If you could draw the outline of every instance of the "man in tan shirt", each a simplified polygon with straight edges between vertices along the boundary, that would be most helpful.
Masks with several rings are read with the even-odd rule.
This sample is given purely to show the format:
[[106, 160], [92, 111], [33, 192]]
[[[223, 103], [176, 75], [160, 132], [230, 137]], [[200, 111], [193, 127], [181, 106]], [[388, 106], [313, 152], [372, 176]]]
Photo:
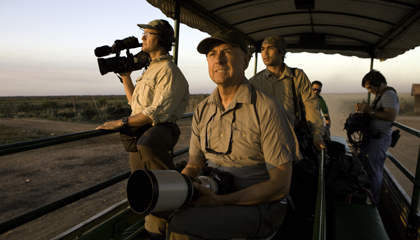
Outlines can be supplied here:
[[143, 43], [142, 50], [150, 54], [150, 63], [146, 71], [136, 81], [135, 87], [130, 76], [132, 72], [120, 73], [128, 101], [131, 106], [132, 112], [130, 117], [125, 117], [119, 120], [111, 121], [105, 123], [96, 129], [117, 130], [124, 126], [129, 127], [140, 127], [140, 132], [144, 132], [137, 142], [137, 150], [130, 152], [130, 166], [132, 172], [138, 169], [176, 169], [168, 152], [175, 146], [181, 132], [175, 122], [175, 121], [181, 118], [188, 104], [189, 97], [188, 82], [180, 70], [172, 60], [173, 58], [167, 53], [171, 50], [174, 37], [174, 30], [166, 20], [154, 20], [147, 24], [138, 24], [144, 31], [142, 39]]
[[[202, 194], [186, 208], [174, 212], [168, 219], [167, 239], [184, 239], [195, 238], [204, 239], [257, 238], [271, 236], [280, 226], [287, 210], [287, 200], [291, 179], [293, 161], [299, 160], [298, 143], [292, 129], [292, 120], [281, 105], [274, 98], [250, 85], [244, 74], [249, 62], [248, 46], [243, 38], [229, 29], [214, 34], [200, 42], [196, 50], [206, 55], [210, 78], [216, 83], [217, 87], [210, 96], [197, 106], [193, 118], [189, 161], [182, 173], [195, 178], [206, 165], [230, 173], [233, 177], [233, 192], [223, 195], [219, 195], [198, 184], [193, 185]], [[153, 233], [165, 233], [166, 224], [146, 225], [146, 229]]]
[[[323, 122], [319, 113], [318, 106], [318, 101], [312, 90], [311, 84], [303, 70], [299, 69], [292, 70], [284, 63], [284, 59], [286, 52], [286, 42], [282, 37], [272, 36], [265, 39], [262, 44], [261, 49], [261, 56], [267, 68], [258, 73], [250, 79], [250, 83], [260, 89], [275, 97], [294, 118], [295, 124], [304, 116], [310, 128], [314, 144], [318, 148], [326, 148], [323, 138], [324, 131], [323, 128]], [[298, 109], [295, 109], [295, 104], [294, 100], [293, 87], [295, 90], [297, 100], [296, 104]]]

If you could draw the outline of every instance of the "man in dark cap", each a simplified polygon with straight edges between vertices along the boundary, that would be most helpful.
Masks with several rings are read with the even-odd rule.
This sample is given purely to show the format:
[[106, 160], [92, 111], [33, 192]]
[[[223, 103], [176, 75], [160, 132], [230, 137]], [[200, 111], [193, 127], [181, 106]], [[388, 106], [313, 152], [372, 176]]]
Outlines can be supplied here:
[[150, 63], [148, 67], [138, 79], [134, 85], [131, 78], [131, 72], [120, 73], [127, 98], [132, 110], [131, 116], [118, 120], [106, 122], [96, 129], [117, 130], [123, 127], [130, 129], [132, 127], [140, 127], [138, 131], [139, 135], [135, 148], [130, 151], [129, 161], [132, 172], [138, 169], [176, 169], [169, 152], [176, 144], [180, 135], [180, 131], [175, 121], [181, 118], [188, 104], [189, 96], [188, 83], [181, 71], [173, 61], [173, 57], [167, 52], [171, 51], [174, 36], [174, 31], [170, 24], [164, 20], [154, 20], [147, 24], [137, 24], [140, 28], [144, 29], [142, 50], [150, 54]]
[[258, 73], [249, 80], [251, 84], [275, 97], [293, 117], [296, 125], [301, 120], [306, 120], [312, 135], [314, 145], [318, 148], [326, 148], [326, 144], [323, 140], [323, 122], [318, 109], [318, 101], [312, 90], [311, 84], [305, 73], [300, 69], [290, 69], [284, 62], [286, 51], [286, 42], [283, 37], [276, 36], [272, 36], [266, 38], [263, 42], [261, 48], [261, 56], [267, 68]]
[[182, 173], [195, 179], [206, 165], [231, 175], [233, 179], [233, 185], [228, 194], [217, 194], [195, 182], [193, 187], [201, 192], [200, 196], [186, 207], [174, 212], [167, 218], [168, 224], [156, 224], [146, 223], [146, 229], [153, 234], [167, 234], [166, 239], [206, 239], [259, 238], [271, 236], [278, 230], [286, 213], [290, 186], [293, 161], [299, 160], [298, 144], [292, 128], [292, 120], [277, 100], [250, 85], [244, 73], [249, 63], [248, 45], [242, 37], [231, 30], [217, 32], [200, 42], [197, 48], [198, 52], [207, 56], [209, 76], [217, 86], [213, 93], [197, 106], [193, 118], [189, 161]]

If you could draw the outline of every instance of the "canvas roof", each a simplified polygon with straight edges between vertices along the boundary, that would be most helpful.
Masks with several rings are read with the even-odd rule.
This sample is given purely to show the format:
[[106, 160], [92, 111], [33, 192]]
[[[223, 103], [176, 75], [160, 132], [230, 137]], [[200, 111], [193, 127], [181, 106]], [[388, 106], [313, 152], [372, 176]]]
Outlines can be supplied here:
[[[362, 58], [372, 58], [384, 60], [395, 57], [420, 45], [420, 0], [278, 0], [179, 0], [181, 7], [180, 22], [209, 34], [222, 29], [233, 29], [240, 32], [247, 40], [258, 51], [264, 38], [275, 35], [282, 36], [286, 39], [288, 52], [303, 52], [333, 54], [337, 53], [346, 56], [356, 56]], [[175, 12], [176, 0], [146, 0], [152, 5], [158, 8], [168, 17], [175, 19]]]

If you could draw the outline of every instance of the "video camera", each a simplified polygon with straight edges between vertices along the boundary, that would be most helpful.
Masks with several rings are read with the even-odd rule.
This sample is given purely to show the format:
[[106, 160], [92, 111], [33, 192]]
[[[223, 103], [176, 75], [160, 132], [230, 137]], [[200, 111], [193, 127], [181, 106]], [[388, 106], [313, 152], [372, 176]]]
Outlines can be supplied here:
[[[134, 48], [141, 47], [143, 43], [140, 43], [136, 37], [128, 37], [121, 40], [115, 40], [114, 44], [111, 47], [106, 45], [105, 46], [97, 47], [94, 51], [98, 61], [99, 69], [102, 76], [109, 72], [119, 73], [122, 72], [128, 72], [138, 70], [148, 66], [149, 60], [150, 55], [143, 51], [141, 51], [135, 55], [131, 54], [128, 49]], [[110, 54], [115, 52], [116, 56], [111, 58], [99, 58]], [[126, 57], [120, 57], [120, 51], [126, 49]]]
[[232, 192], [233, 188], [233, 177], [229, 173], [220, 171], [217, 169], [208, 167], [203, 169], [197, 178], [192, 178], [180, 173], [175, 170], [150, 170], [142, 169], [134, 171], [131, 175], [127, 183], [127, 199], [130, 206], [133, 211], [140, 214], [173, 210], [177, 209], [187, 204], [198, 197], [200, 193], [192, 187], [194, 181], [218, 194], [226, 194]]

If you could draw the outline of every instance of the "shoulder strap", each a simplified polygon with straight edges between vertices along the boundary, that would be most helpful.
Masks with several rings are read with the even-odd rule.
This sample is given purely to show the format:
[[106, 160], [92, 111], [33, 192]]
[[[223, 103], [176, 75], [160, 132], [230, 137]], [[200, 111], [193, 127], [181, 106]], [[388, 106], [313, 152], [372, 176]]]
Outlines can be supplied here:
[[257, 120], [259, 127], [260, 125], [259, 115], [258, 115], [256, 107], [257, 95], [255, 88], [252, 84], [250, 84], [251, 86], [251, 92], [252, 90], [251, 95], [252, 93], [251, 98], [251, 103], [252, 103], [254, 107], [254, 110]]
[[374, 100], [371, 106], [372, 109], [375, 109], [376, 107], [376, 106], [384, 93], [389, 90], [393, 90], [396, 94], [396, 90], [392, 87], [388, 87], [388, 86], [382, 90], [382, 92], [377, 95]]
[[293, 94], [294, 108], [297, 121], [299, 120], [299, 113], [298, 106], [298, 102], [295, 86], [295, 74], [296, 68], [290, 68], [292, 72], [292, 90]]

